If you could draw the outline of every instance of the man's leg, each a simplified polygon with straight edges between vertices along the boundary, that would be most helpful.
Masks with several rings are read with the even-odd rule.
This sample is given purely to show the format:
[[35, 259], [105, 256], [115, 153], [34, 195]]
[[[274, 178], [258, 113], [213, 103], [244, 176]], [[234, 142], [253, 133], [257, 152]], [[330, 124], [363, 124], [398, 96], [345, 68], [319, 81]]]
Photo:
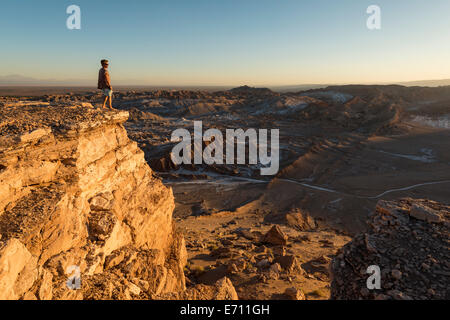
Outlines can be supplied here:
[[109, 108], [112, 109], [112, 95], [110, 95], [109, 98]]
[[104, 99], [102, 108], [105, 108], [106, 106], [106, 101], [107, 103], [108, 96], [105, 96], [105, 99]]

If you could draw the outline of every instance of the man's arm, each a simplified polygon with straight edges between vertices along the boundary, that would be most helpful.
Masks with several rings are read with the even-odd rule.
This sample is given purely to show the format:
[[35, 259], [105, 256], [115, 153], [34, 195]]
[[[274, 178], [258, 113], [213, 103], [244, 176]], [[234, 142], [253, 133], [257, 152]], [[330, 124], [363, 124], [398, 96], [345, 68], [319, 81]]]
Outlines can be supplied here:
[[102, 79], [102, 72], [100, 69], [98, 76], [98, 89], [101, 89]]
[[111, 85], [109, 72], [106, 69], [105, 71], [105, 82], [109, 89], [112, 89], [112, 86]]

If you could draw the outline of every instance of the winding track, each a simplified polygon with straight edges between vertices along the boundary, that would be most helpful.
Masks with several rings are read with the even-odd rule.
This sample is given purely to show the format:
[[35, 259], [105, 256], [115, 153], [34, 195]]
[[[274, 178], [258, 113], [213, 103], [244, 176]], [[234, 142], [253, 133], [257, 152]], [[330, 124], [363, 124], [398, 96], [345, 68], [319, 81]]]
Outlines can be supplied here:
[[367, 199], [377, 199], [382, 197], [387, 194], [400, 191], [405, 191], [417, 188], [423, 186], [450, 183], [450, 180], [439, 181], [431, 182], [427, 182], [413, 185], [401, 188], [391, 189], [385, 191], [375, 196], [363, 196], [351, 194], [346, 193], [318, 186], [316, 186], [289, 179], [280, 179], [278, 180], [294, 183], [313, 189], [328, 192], [350, 196]]
[[[375, 196], [364, 196], [352, 194], [347, 193], [327, 188], [306, 183], [290, 179], [282, 178], [277, 178], [277, 180], [300, 185], [311, 189], [353, 197], [364, 199], [378, 199], [388, 194], [395, 192], [411, 190], [423, 186], [434, 185], [450, 183], [450, 180], [437, 181], [431, 182], [426, 182], [405, 187], [392, 189], [387, 190]], [[220, 177], [225, 178], [229, 178], [233, 180], [243, 181], [251, 183], [264, 183], [268, 184], [270, 181], [249, 178], [230, 176], [224, 176], [220, 175]], [[231, 182], [224, 182], [205, 180], [195, 180], [197, 181], [177, 182], [170, 182], [167, 184], [186, 184], [207, 183], [218, 184], [227, 183]]]

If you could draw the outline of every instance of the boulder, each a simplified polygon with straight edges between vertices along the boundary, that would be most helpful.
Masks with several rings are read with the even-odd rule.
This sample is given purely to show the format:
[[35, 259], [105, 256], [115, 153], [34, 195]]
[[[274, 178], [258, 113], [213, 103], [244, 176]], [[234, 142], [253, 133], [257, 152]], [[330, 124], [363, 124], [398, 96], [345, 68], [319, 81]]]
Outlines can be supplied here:
[[274, 261], [280, 265], [284, 271], [289, 272], [287, 273], [303, 274], [304, 272], [299, 262], [295, 256], [291, 255], [284, 255], [286, 256], [281, 256], [275, 259]]
[[301, 289], [298, 289], [294, 287], [290, 287], [285, 290], [284, 295], [290, 300], [306, 300], [306, 299], [305, 295]]
[[281, 245], [283, 246], [287, 244], [288, 237], [286, 236], [279, 226], [275, 225], [264, 235], [263, 242], [268, 244], [275, 245]]
[[231, 281], [226, 277], [225, 277], [215, 282], [215, 287], [216, 291], [213, 297], [214, 300], [238, 300], [238, 296], [234, 287]]
[[441, 221], [441, 217], [438, 212], [428, 207], [419, 204], [415, 204], [411, 207], [410, 212], [410, 216], [420, 220], [426, 221], [432, 223], [437, 223]]

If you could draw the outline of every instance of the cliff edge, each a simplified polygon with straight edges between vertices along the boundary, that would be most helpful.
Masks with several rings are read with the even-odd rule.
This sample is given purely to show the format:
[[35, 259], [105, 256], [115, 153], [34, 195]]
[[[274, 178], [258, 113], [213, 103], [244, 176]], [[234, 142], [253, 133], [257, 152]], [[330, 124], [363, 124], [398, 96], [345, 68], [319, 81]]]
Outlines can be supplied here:
[[129, 140], [122, 124], [128, 119], [128, 112], [114, 110], [102, 111], [82, 106], [54, 107], [44, 103], [28, 103], [19, 102], [3, 105], [0, 111], [0, 299], [145, 299], [155, 295], [181, 292], [186, 288], [183, 271], [187, 256], [183, 237], [175, 231], [172, 219], [174, 204], [172, 191], [153, 175], [136, 143]]

